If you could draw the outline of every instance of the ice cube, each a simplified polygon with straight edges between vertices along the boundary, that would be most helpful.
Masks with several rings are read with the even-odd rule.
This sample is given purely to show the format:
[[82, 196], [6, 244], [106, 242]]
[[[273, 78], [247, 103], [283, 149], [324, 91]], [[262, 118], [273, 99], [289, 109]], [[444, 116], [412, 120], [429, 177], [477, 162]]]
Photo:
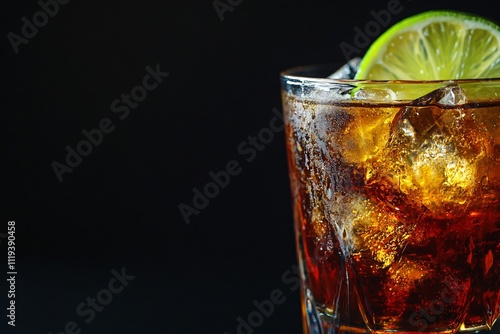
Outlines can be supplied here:
[[408, 103], [412, 106], [428, 106], [436, 104], [439, 105], [455, 105], [464, 104], [466, 100], [465, 94], [459, 85], [455, 83], [451, 82], [445, 86], [434, 90]]
[[394, 290], [399, 290], [397, 289], [403, 288], [406, 290], [410, 290], [415, 288], [415, 281], [420, 280], [428, 274], [433, 272], [431, 270], [431, 265], [428, 261], [424, 261], [417, 257], [407, 256], [403, 256], [400, 261], [393, 266], [388, 270], [388, 275], [390, 279], [390, 282], [394, 284]]
[[407, 177], [401, 179], [401, 190], [406, 194], [413, 197], [416, 196], [417, 200], [433, 212], [438, 212], [446, 208], [447, 204], [452, 204], [465, 205], [468, 199], [472, 197], [474, 193], [476, 182], [476, 169], [474, 164], [460, 155], [453, 144], [448, 137], [438, 134], [434, 134], [429, 139], [424, 141], [417, 152], [412, 156], [408, 156], [409, 163], [405, 171]]
[[332, 79], [353, 79], [355, 75], [358, 70], [361, 59], [362, 58], [356, 57], [347, 62], [347, 63], [340, 68], [334, 73], [327, 77], [327, 78]]
[[379, 268], [386, 268], [392, 265], [402, 254], [406, 246], [407, 240], [410, 236], [415, 228], [415, 224], [407, 224], [399, 219], [397, 216], [387, 211], [382, 207], [378, 206], [367, 198], [362, 197], [352, 201], [353, 215], [352, 221], [353, 241], [352, 243], [353, 251], [359, 253], [366, 253], [370, 262], [375, 260]]
[[412, 292], [414, 293], [422, 280], [429, 276], [433, 276], [433, 271], [430, 263], [417, 257], [403, 256], [401, 259], [388, 269], [387, 276], [384, 287], [384, 291], [387, 291], [394, 298], [388, 298], [388, 306], [396, 308], [396, 309], [401, 307], [401, 300], [404, 300], [408, 298]]
[[416, 100], [409, 106], [402, 108], [392, 123], [390, 137], [384, 153], [379, 160], [379, 165], [374, 173], [374, 179], [369, 182], [372, 186], [394, 187], [396, 193], [400, 190], [403, 203], [389, 203], [391, 207], [398, 209], [402, 206], [419, 206], [430, 212], [433, 217], [446, 218], [451, 215], [464, 215], [477, 196], [481, 177], [486, 173], [487, 167], [485, 162], [491, 149], [490, 144], [468, 110], [460, 107], [451, 109], [439, 106], [440, 103], [462, 103], [463, 99], [461, 90], [456, 87], [445, 87]]
[[397, 100], [397, 96], [395, 92], [391, 89], [387, 87], [386, 88], [380, 87], [361, 87], [354, 90], [353, 97], [356, 100], [370, 101], [377, 102], [383, 101], [384, 102], [389, 102]]
[[450, 106], [454, 106], [461, 105], [465, 104], [467, 101], [466, 96], [463, 90], [458, 85], [454, 84], [453, 84], [443, 88], [442, 91], [444, 94], [438, 102], [438, 104]]
[[344, 128], [344, 129], [334, 141], [337, 142], [343, 158], [346, 162], [358, 164], [369, 160], [379, 154], [381, 150], [385, 147], [389, 138], [391, 123], [395, 114], [395, 108], [381, 108], [357, 107], [349, 110], [351, 117], [350, 121]]

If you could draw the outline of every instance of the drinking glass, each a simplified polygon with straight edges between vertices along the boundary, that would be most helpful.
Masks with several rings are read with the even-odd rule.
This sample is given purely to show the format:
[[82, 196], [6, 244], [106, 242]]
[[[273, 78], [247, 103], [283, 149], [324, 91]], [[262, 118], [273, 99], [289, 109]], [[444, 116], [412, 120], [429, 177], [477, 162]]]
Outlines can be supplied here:
[[437, 81], [377, 81], [353, 80], [360, 59], [354, 59], [343, 66], [321, 65], [292, 68], [280, 74], [297, 249], [300, 269], [304, 333], [432, 332], [445, 333], [490, 329], [500, 313], [500, 79], [443, 80]]

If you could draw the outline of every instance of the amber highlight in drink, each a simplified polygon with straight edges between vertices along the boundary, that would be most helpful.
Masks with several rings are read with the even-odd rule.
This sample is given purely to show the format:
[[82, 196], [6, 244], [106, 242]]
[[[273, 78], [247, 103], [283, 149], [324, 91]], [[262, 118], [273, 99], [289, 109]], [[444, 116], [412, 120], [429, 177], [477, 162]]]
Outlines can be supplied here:
[[415, 333], [419, 332], [448, 333], [489, 329], [500, 315], [500, 96], [500, 80], [470, 80], [451, 82], [375, 82], [322, 79], [329, 69], [316, 67], [295, 69], [282, 74], [282, 92], [298, 254], [302, 272], [302, 296], [305, 333], [382, 332]]

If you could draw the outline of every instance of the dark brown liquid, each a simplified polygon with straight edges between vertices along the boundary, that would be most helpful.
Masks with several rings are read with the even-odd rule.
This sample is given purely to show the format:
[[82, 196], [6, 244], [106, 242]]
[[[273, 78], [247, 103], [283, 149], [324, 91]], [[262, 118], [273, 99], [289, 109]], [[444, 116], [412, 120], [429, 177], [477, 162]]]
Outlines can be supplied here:
[[[368, 327], [374, 331], [425, 332], [448, 332], [466, 328], [489, 326], [499, 317], [500, 293], [500, 106], [463, 106], [454, 109], [435, 106], [411, 107], [345, 105], [341, 106], [302, 103], [288, 111], [287, 126], [289, 166], [296, 209], [296, 224], [301, 241], [308, 281], [317, 308], [332, 317], [332, 327]], [[295, 102], [289, 100], [284, 105], [293, 106]]]

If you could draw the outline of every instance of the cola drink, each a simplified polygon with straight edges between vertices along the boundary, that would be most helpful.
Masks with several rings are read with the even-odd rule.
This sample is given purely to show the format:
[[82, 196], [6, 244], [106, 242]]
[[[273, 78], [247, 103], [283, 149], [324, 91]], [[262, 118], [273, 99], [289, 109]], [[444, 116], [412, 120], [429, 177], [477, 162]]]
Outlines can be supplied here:
[[301, 266], [304, 331], [308, 333], [421, 332], [444, 333], [490, 329], [500, 313], [500, 101], [495, 92], [500, 92], [498, 81], [437, 82], [429, 83], [374, 82], [370, 83], [339, 79], [324, 79], [330, 69], [314, 67], [296, 69], [282, 74], [282, 97], [285, 119], [287, 148], [299, 262]]

